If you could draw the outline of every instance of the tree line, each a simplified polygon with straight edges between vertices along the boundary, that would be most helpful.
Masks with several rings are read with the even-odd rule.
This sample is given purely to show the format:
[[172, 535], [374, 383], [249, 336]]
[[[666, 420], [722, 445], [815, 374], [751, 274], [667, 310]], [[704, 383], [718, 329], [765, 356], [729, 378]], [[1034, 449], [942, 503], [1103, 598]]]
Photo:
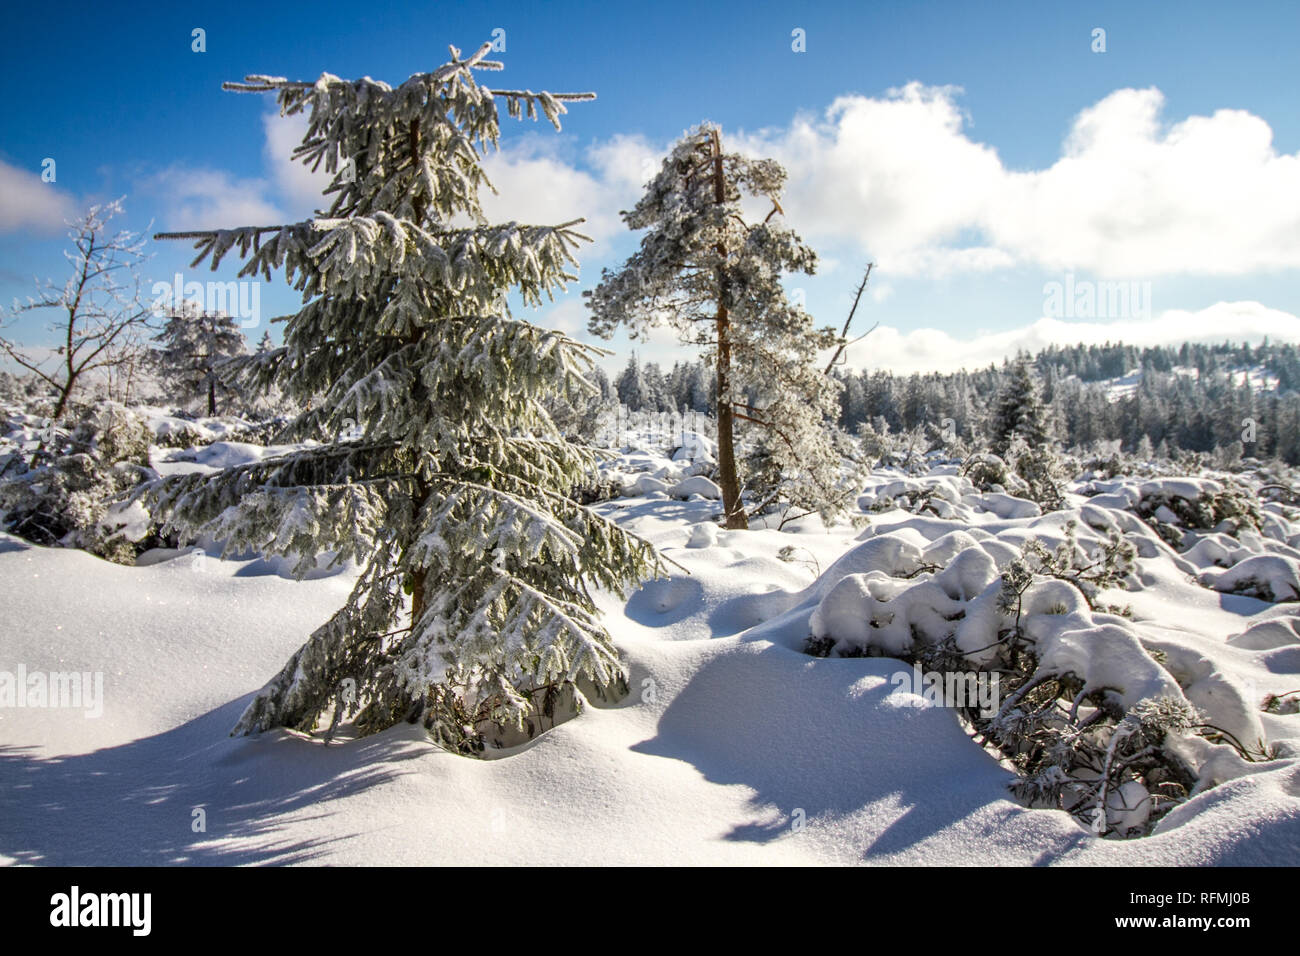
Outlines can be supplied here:
[[[847, 431], [859, 432], [864, 424], [878, 433], [909, 431], [930, 426], [970, 441], [988, 440], [992, 435], [998, 400], [1012, 384], [1017, 363], [1025, 362], [1037, 383], [1051, 436], [1067, 447], [1119, 440], [1126, 451], [1163, 455], [1180, 450], [1208, 452], [1241, 444], [1245, 455], [1300, 463], [1300, 348], [1293, 344], [1272, 344], [1266, 340], [1261, 344], [1199, 343], [1141, 348], [1124, 344], [1054, 346], [973, 371], [899, 374], [886, 370], [835, 370], [841, 385], [838, 424]], [[635, 354], [609, 387], [618, 400], [633, 410], [713, 410], [707, 368], [703, 362], [677, 361], [667, 373], [654, 361], [642, 363]]]

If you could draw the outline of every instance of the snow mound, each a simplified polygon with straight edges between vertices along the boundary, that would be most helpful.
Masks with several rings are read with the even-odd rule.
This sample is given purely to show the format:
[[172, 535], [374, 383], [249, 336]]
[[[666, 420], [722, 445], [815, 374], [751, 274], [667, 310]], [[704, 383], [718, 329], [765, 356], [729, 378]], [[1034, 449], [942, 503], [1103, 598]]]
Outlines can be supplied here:
[[685, 547], [693, 549], [714, 547], [718, 541], [718, 527], [710, 522], [694, 525]]
[[1296, 645], [1300, 645], [1300, 617], [1289, 616], [1284, 618], [1260, 621], [1238, 634], [1230, 636], [1227, 640], [1227, 644], [1247, 650], [1269, 650]]
[[1300, 601], [1300, 561], [1278, 555], [1268, 554], [1249, 557], [1223, 570], [1207, 570], [1198, 577], [1201, 583], [1220, 592], [1250, 595], [1271, 602], [1291, 602]]
[[652, 495], [666, 495], [670, 487], [666, 481], [652, 476], [643, 474], [634, 479], [630, 485], [626, 487], [625, 492], [628, 496], [639, 497], [644, 497]]
[[673, 453], [672, 458], [676, 461], [686, 461], [711, 463], [716, 462], [717, 456], [716, 442], [707, 436], [696, 432], [687, 431], [683, 434], [681, 443]]
[[721, 499], [721, 491], [715, 482], [701, 475], [684, 478], [668, 490], [670, 497], [677, 499], [687, 499], [694, 495], [699, 495], [707, 499], [716, 500]]
[[1000, 518], [1013, 519], [1039, 517], [1042, 513], [1041, 507], [1034, 502], [1005, 493], [987, 492], [976, 495], [968, 495], [963, 501], [995, 514]]

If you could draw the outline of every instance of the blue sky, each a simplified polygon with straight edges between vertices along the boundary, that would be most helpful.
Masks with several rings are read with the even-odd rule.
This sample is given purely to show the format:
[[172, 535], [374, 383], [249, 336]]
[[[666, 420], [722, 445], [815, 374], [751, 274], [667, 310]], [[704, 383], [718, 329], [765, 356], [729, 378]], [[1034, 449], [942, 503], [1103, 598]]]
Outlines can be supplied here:
[[[469, 50], [505, 29], [505, 74], [484, 74], [495, 85], [598, 92], [595, 103], [574, 105], [559, 136], [546, 126], [503, 120], [503, 152], [489, 168], [502, 193], [489, 210], [507, 220], [588, 215], [597, 241], [582, 252], [582, 280], [559, 308], [528, 317], [584, 335], [579, 291], [635, 248], [615, 214], [635, 201], [642, 174], [682, 131], [706, 118], [721, 124], [733, 147], [777, 157], [791, 170], [788, 217], [824, 258], [818, 276], [791, 279], [819, 320], [839, 325], [862, 262], [878, 262], [862, 317], [883, 327], [852, 353], [853, 364], [909, 369], [984, 364], [1022, 345], [1107, 338], [1143, 343], [1225, 335], [1300, 339], [1300, 56], [1300, 5], [1292, 3], [1047, 4], [785, 3], [486, 3], [170, 4], [155, 11], [100, 4], [29, 4], [9, 10], [0, 69], [0, 303], [33, 292], [32, 275], [63, 279], [61, 219], [92, 201], [125, 195], [129, 228], [249, 225], [230, 216], [301, 218], [311, 211], [312, 180], [285, 162], [295, 131], [271, 115], [270, 98], [223, 93], [219, 84], [255, 71], [311, 79], [323, 72], [396, 81], [443, 63], [448, 42]], [[1122, 281], [1135, 295], [1121, 316], [1049, 315], [1048, 284]], [[152, 243], [148, 279], [168, 279], [188, 263], [186, 245]], [[295, 297], [278, 285], [263, 289], [264, 314], [293, 309]], [[25, 317], [7, 333], [26, 342], [43, 340], [42, 318]], [[665, 335], [640, 351], [665, 363], [684, 355]], [[55, 183], [38, 179], [47, 156], [58, 163]], [[206, 30], [206, 52], [192, 52], [191, 29]], [[791, 49], [794, 29], [805, 31], [806, 52]], [[1093, 52], [1095, 28], [1105, 29], [1105, 53]]]

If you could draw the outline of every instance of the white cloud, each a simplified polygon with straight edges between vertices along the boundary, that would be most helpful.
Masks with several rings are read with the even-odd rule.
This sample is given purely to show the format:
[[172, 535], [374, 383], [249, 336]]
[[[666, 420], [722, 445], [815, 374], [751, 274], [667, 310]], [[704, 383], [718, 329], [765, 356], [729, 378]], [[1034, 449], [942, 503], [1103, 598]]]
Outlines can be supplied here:
[[59, 190], [55, 184], [44, 182], [39, 174], [0, 161], [0, 233], [27, 230], [40, 233], [62, 232], [67, 221], [77, 216], [77, 208], [72, 198]]
[[489, 153], [483, 166], [498, 195], [484, 192], [481, 197], [485, 214], [491, 222], [512, 221], [534, 224], [554, 224], [582, 217], [587, 220], [579, 229], [599, 244], [626, 229], [617, 213], [635, 203], [651, 174], [646, 170], [657, 170], [661, 153], [637, 137], [620, 136], [590, 148], [585, 155], [591, 171], [582, 170], [560, 157], [561, 143], [533, 136], [507, 143], [499, 153]]
[[518, 317], [535, 325], [555, 330], [574, 338], [581, 336], [586, 339], [585, 333], [589, 313], [584, 301], [579, 297], [575, 295], [565, 298], [554, 305], [535, 310], [525, 310]]
[[239, 178], [224, 170], [174, 165], [141, 181], [137, 188], [159, 200], [162, 226], [169, 232], [251, 225], [271, 225], [309, 218], [317, 208], [329, 204], [320, 192], [330, 181], [323, 168], [314, 173], [302, 164], [291, 159], [292, 151], [300, 142], [307, 125], [302, 116], [283, 118], [273, 112], [263, 117], [265, 177]]
[[265, 154], [271, 177], [280, 199], [289, 212], [289, 219], [297, 221], [311, 217], [318, 208], [328, 208], [333, 195], [325, 197], [322, 191], [329, 186], [331, 176], [325, 172], [324, 162], [313, 172], [310, 166], [292, 159], [293, 150], [300, 144], [307, 129], [307, 118], [303, 113], [284, 118], [277, 113], [264, 114]]
[[163, 210], [162, 223], [165, 230], [174, 231], [226, 228], [249, 225], [273, 225], [285, 220], [278, 206], [266, 198], [268, 183], [261, 179], [237, 179], [224, 171], [173, 166], [146, 179], [139, 187], [144, 191], [158, 197]]
[[1168, 310], [1150, 320], [1101, 323], [1042, 318], [1027, 326], [996, 332], [983, 332], [970, 339], [959, 339], [942, 330], [926, 328], [905, 332], [883, 325], [848, 350], [847, 363], [852, 368], [885, 369], [903, 373], [981, 368], [1014, 355], [1021, 349], [1034, 353], [1050, 345], [1099, 344], [1121, 342], [1139, 347], [1213, 341], [1257, 342], [1267, 337], [1272, 341], [1300, 342], [1300, 317], [1254, 302], [1220, 302], [1198, 311]]
[[889, 274], [936, 277], [955, 272], [984, 272], [1019, 264], [1092, 271], [1100, 275], [1243, 274], [1266, 269], [1300, 267], [1300, 155], [1277, 154], [1267, 122], [1243, 110], [1221, 110], [1162, 127], [1163, 94], [1157, 89], [1119, 89], [1077, 115], [1057, 161], [1043, 170], [1009, 171], [992, 147], [970, 139], [957, 99], [960, 89], [911, 84], [880, 97], [838, 97], [821, 118], [798, 116], [788, 127], [735, 137], [743, 151], [778, 158], [790, 172], [787, 207], [791, 224], [813, 242], [846, 242], [873, 256]]

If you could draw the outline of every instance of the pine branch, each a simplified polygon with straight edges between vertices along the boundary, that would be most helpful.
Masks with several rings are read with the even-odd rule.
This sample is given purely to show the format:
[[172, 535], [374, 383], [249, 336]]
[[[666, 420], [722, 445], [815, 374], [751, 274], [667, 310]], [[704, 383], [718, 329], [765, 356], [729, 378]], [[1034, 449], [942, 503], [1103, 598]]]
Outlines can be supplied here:
[[[304, 227], [322, 232], [345, 225], [356, 220], [352, 218], [346, 219], [319, 218], [284, 224], [264, 226], [246, 226], [223, 229], [197, 230], [155, 233], [153, 239], [158, 240], [215, 240], [222, 235], [238, 234], [259, 236], [265, 233], [297, 229]], [[427, 230], [406, 219], [396, 219], [401, 223], [410, 227], [422, 229], [428, 235], [437, 237], [460, 236], [490, 232], [501, 227], [495, 226], [462, 227], [453, 229]], [[573, 231], [572, 227], [588, 221], [584, 216], [562, 223], [553, 225], [515, 224], [519, 230], [549, 230], [554, 232]], [[590, 239], [580, 234], [574, 233], [582, 238]]]

